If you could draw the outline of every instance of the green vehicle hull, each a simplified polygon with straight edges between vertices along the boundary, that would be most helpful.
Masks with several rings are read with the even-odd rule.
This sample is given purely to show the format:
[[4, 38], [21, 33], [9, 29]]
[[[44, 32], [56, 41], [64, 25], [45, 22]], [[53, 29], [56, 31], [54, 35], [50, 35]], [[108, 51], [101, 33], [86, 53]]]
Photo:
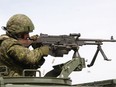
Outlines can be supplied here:
[[115, 79], [100, 81], [93, 82], [80, 84], [75, 84], [75, 85], [73, 84], [72, 86], [70, 78], [52, 78], [38, 77], [0, 77], [0, 87], [116, 87], [116, 81]]

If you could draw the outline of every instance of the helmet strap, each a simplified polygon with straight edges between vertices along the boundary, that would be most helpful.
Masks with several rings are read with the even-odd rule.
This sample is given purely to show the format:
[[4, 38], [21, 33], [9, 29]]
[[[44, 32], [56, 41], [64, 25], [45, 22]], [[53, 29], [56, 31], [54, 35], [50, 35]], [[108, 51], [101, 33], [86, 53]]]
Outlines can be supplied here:
[[9, 35], [7, 36], [12, 37], [16, 39], [19, 38], [14, 34], [13, 34], [7, 30], [8, 29], [4, 26], [1, 27], [1, 28], [6, 31], [6, 35]]

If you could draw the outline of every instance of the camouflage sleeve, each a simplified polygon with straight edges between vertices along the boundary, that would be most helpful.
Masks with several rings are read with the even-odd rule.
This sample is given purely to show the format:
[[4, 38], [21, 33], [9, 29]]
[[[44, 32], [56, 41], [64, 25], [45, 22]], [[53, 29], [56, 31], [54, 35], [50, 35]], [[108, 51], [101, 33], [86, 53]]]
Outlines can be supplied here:
[[12, 57], [13, 58], [18, 61], [23, 62], [26, 64], [33, 64], [38, 63], [41, 58], [43, 55], [42, 49], [41, 48], [37, 48], [33, 50], [30, 50], [30, 49], [20, 45], [20, 44], [17, 43], [17, 41], [10, 39], [9, 40], [5, 40], [2, 44], [4, 44], [4, 47], [6, 47], [8, 56]]
[[40, 51], [42, 50], [37, 48], [33, 50], [29, 50], [29, 49], [19, 45], [15, 45], [13, 46], [8, 50], [8, 54], [12, 56], [14, 58], [19, 61], [24, 62], [27, 64], [34, 64], [38, 62], [39, 62], [39, 61], [43, 55], [42, 51]]

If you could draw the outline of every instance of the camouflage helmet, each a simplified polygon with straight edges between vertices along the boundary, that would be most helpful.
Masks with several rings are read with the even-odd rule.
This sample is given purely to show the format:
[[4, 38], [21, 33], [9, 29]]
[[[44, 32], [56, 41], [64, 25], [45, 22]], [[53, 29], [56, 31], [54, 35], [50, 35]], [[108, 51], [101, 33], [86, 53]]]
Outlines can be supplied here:
[[13, 15], [8, 21], [6, 25], [7, 31], [11, 33], [12, 34], [16, 34], [26, 32], [32, 32], [34, 30], [34, 26], [31, 20], [30, 19], [30, 18], [23, 14], [15, 14], [17, 15]]

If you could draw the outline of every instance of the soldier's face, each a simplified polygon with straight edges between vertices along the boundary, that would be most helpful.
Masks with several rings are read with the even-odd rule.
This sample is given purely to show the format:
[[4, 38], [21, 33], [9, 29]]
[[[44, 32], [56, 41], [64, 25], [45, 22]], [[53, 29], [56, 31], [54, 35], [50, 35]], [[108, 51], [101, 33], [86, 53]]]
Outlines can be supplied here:
[[29, 46], [32, 42], [33, 41], [29, 39], [30, 35], [29, 37], [29, 33], [25, 33], [21, 35], [23, 36], [17, 40], [24, 46], [26, 47], [30, 47]]
[[30, 35], [29, 37], [29, 33], [24, 33], [24, 35], [22, 39], [26, 39], [25, 40], [29, 39]]

